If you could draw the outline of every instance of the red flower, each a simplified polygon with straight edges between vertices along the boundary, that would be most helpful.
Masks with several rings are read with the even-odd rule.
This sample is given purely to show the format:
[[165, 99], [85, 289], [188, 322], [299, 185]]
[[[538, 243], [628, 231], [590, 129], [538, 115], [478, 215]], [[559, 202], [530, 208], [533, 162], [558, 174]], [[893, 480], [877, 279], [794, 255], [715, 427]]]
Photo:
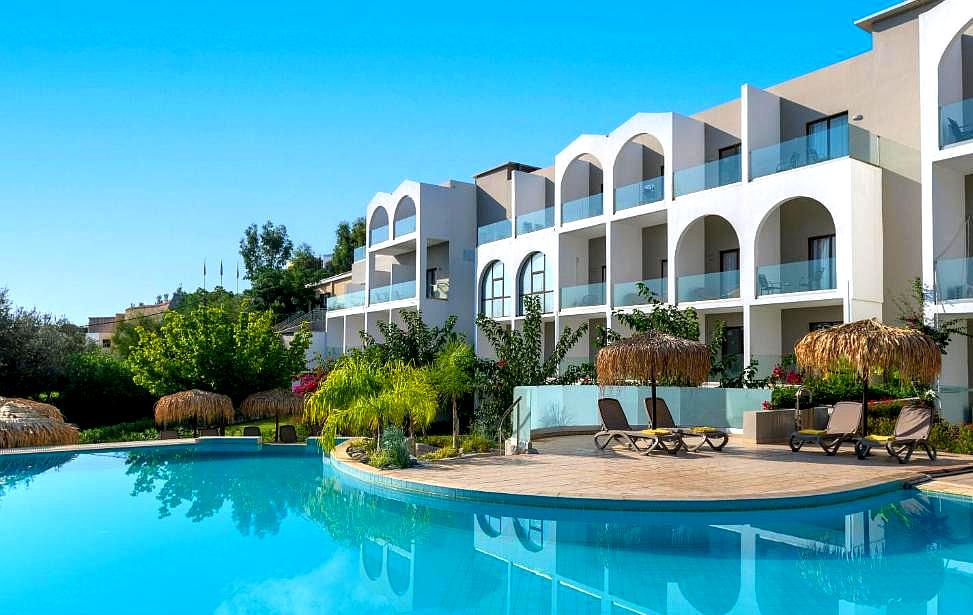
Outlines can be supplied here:
[[766, 410], [770, 410], [774, 409], [772, 404], [768, 401], [763, 401], [762, 404], [762, 409]]
[[796, 372], [788, 372], [786, 379], [786, 383], [792, 385], [799, 385], [803, 383], [802, 377]]
[[503, 369], [507, 366], [507, 362], [504, 360], [499, 360], [496, 365], [499, 369]]

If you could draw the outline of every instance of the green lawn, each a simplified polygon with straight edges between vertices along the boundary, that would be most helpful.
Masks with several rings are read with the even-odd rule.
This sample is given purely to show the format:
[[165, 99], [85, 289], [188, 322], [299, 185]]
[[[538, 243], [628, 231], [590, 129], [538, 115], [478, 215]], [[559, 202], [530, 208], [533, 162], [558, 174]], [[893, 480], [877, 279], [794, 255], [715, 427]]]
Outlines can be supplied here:
[[[254, 420], [227, 426], [225, 429], [225, 436], [242, 436], [244, 427], [250, 425], [254, 425], [260, 428], [263, 441], [270, 442], [274, 442], [274, 432], [275, 422], [273, 418], [267, 419]], [[293, 423], [286, 419], [281, 421], [281, 425], [288, 424], [293, 424], [296, 429], [298, 442], [304, 442], [308, 436], [308, 432], [306, 426], [298, 422]]]

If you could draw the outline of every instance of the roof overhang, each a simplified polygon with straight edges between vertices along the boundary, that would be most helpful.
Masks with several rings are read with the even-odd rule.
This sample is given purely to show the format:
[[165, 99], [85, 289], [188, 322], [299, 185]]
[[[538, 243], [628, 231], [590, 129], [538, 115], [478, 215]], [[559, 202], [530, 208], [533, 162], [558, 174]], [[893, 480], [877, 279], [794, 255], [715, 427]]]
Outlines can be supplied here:
[[902, 14], [912, 10], [919, 9], [937, 4], [943, 0], [905, 0], [885, 9], [855, 21], [855, 25], [868, 32], [874, 32], [875, 24], [882, 21]]

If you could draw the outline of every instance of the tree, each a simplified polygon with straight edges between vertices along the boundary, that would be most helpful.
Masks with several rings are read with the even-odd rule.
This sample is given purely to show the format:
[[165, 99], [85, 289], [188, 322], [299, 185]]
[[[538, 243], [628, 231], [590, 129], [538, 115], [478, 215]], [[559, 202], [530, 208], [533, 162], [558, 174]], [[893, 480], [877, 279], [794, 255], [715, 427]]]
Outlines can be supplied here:
[[128, 359], [136, 382], [157, 396], [195, 388], [226, 394], [238, 403], [249, 394], [259, 391], [290, 386], [291, 379], [305, 369], [305, 353], [310, 344], [310, 333], [305, 326], [298, 331], [289, 345], [285, 347], [279, 335], [273, 330], [274, 316], [270, 311], [244, 311], [235, 317], [223, 307], [203, 305], [189, 312], [171, 311], [165, 314], [161, 328], [157, 331], [142, 328], [138, 329], [139, 342]]
[[261, 228], [252, 223], [244, 232], [244, 236], [240, 242], [240, 254], [243, 260], [247, 279], [253, 280], [254, 275], [261, 270], [274, 269], [278, 270], [284, 268], [291, 257], [293, 245], [288, 236], [286, 226], [282, 225], [274, 225], [269, 219]]
[[94, 348], [72, 355], [67, 361], [66, 382], [57, 404], [69, 422], [75, 423], [84, 428], [115, 424], [151, 416], [154, 398], [145, 388], [135, 384], [131, 370], [127, 364], [112, 354]]
[[947, 354], [947, 349], [953, 335], [959, 335], [969, 337], [969, 333], [963, 324], [963, 320], [955, 318], [927, 318], [928, 308], [935, 303], [935, 289], [924, 286], [920, 278], [915, 278], [912, 284], [911, 292], [907, 296], [897, 299], [900, 314], [899, 318], [907, 327], [925, 334], [934, 340], [942, 354]]
[[0, 287], [0, 395], [9, 396], [34, 397], [41, 394], [61, 391], [65, 383], [68, 360], [71, 356], [83, 350], [87, 344], [84, 330], [62, 318], [57, 318], [49, 314], [22, 308], [14, 308], [8, 299], [8, 290]]
[[500, 415], [513, 401], [513, 390], [515, 386], [543, 385], [547, 380], [556, 377], [560, 363], [587, 330], [587, 323], [574, 330], [566, 326], [547, 359], [543, 359], [543, 335], [541, 306], [537, 297], [529, 296], [524, 298], [524, 318], [522, 330], [508, 330], [498, 322], [482, 314], [477, 316], [476, 325], [491, 344], [498, 358], [496, 361], [480, 361], [477, 365], [479, 388], [486, 396], [479, 409], [478, 424], [491, 433], [498, 427]]
[[455, 338], [445, 346], [436, 358], [433, 367], [433, 382], [439, 394], [451, 402], [453, 448], [459, 448], [459, 423], [458, 402], [459, 398], [472, 392], [475, 387], [474, 371], [476, 359], [473, 349], [470, 345]]
[[450, 341], [458, 336], [454, 331], [457, 319], [455, 315], [449, 316], [441, 326], [429, 326], [423, 321], [421, 309], [400, 310], [400, 315], [405, 324], [404, 329], [394, 322], [379, 322], [378, 325], [384, 341], [380, 344], [369, 334], [361, 332], [364, 345], [377, 351], [385, 362], [398, 360], [419, 367], [432, 365], [438, 356]]
[[436, 391], [427, 370], [396, 360], [386, 362], [375, 352], [355, 351], [341, 357], [327, 377], [307, 400], [306, 413], [309, 420], [324, 425], [322, 432], [322, 446], [327, 450], [333, 449], [338, 431], [357, 433], [371, 433], [376, 436], [380, 449], [382, 433], [387, 426], [427, 426], [434, 420], [437, 408]]
[[340, 222], [335, 232], [336, 238], [335, 245], [331, 256], [331, 260], [325, 268], [324, 277], [340, 274], [351, 270], [354, 259], [354, 249], [365, 245], [366, 229], [364, 218], [357, 218], [351, 226], [346, 222]]

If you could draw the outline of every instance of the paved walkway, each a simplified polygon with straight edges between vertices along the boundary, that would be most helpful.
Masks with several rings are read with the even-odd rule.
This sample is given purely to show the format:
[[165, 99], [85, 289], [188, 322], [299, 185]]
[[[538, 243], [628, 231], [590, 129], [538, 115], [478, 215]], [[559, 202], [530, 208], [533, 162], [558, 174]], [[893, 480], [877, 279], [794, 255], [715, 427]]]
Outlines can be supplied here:
[[609, 499], [694, 501], [799, 497], [843, 492], [897, 482], [902, 483], [927, 479], [928, 475], [973, 469], [973, 456], [942, 454], [935, 463], [917, 454], [909, 465], [901, 465], [883, 452], [860, 462], [849, 445], [838, 457], [828, 457], [822, 451], [806, 448], [801, 453], [793, 453], [784, 445], [754, 445], [732, 440], [723, 452], [680, 453], [676, 458], [662, 453], [644, 457], [621, 446], [597, 452], [590, 436], [565, 436], [536, 441], [537, 455], [483, 456], [436, 462], [424, 462], [422, 466], [405, 470], [379, 471], [347, 458], [341, 445], [335, 452], [336, 459], [385, 478], [396, 478], [435, 486], [506, 494]]
[[969, 497], [973, 498], [973, 473], [967, 473], [958, 475], [939, 478], [918, 486], [919, 489], [930, 492]]

